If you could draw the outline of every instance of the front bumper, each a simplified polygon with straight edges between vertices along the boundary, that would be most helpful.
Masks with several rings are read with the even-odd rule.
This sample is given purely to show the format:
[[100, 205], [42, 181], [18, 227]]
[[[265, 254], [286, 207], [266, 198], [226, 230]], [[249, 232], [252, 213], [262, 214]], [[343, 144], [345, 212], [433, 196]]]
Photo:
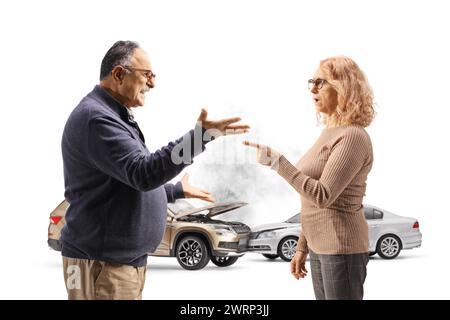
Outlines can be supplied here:
[[221, 239], [217, 244], [213, 250], [213, 255], [222, 257], [227, 256], [242, 256], [248, 249], [248, 237], [244, 237], [240, 238], [236, 237], [237, 238]]
[[247, 250], [252, 252], [266, 254], [277, 254], [278, 246], [278, 239], [253, 239], [248, 241], [248, 248]]

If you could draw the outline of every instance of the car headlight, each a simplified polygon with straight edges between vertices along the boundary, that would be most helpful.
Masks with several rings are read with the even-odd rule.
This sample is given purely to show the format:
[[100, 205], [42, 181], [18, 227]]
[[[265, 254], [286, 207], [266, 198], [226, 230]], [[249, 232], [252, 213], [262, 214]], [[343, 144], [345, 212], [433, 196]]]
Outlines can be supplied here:
[[226, 232], [230, 232], [234, 234], [235, 234], [235, 232], [231, 226], [225, 225], [211, 225], [212, 228], [215, 229], [216, 233], [221, 234]]
[[257, 235], [256, 239], [263, 239], [274, 238], [276, 235], [276, 231], [270, 230], [272, 231], [266, 231], [262, 232]]

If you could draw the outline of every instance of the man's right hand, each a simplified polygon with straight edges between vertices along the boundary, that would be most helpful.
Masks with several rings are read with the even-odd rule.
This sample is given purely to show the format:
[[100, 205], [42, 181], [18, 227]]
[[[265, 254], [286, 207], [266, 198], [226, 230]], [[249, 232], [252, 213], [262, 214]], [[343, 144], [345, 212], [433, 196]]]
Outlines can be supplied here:
[[208, 120], [207, 118], [208, 112], [204, 109], [202, 109], [197, 121], [198, 124], [201, 125], [204, 130], [211, 130], [211, 135], [216, 137], [218, 136], [225, 135], [246, 133], [250, 129], [250, 125], [241, 124], [237, 125], [233, 123], [239, 122], [242, 118], [236, 117], [218, 120]]
[[307, 270], [305, 266], [306, 259], [308, 254], [304, 252], [300, 251], [297, 251], [291, 261], [291, 273], [297, 280], [306, 276], [308, 271]]

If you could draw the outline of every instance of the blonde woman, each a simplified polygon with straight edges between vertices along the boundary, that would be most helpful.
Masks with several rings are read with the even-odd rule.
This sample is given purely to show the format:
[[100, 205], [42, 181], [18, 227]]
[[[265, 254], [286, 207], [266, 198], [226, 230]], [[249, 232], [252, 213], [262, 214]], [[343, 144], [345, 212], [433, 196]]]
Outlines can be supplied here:
[[291, 273], [297, 279], [305, 277], [308, 272], [304, 264], [309, 253], [313, 284], [316, 299], [362, 299], [368, 256], [368, 226], [365, 220], [362, 203], [366, 188], [366, 180], [373, 164], [373, 155], [370, 137], [364, 128], [370, 125], [374, 117], [373, 94], [365, 76], [356, 63], [348, 57], [339, 56], [326, 59], [321, 62], [313, 78], [308, 83], [318, 115], [325, 127], [315, 144], [306, 152], [296, 165], [291, 164], [285, 157], [269, 147], [245, 141], [245, 145], [257, 148], [258, 162], [272, 167], [300, 194], [302, 209], [301, 221], [302, 229], [299, 239], [296, 253], [291, 262]]

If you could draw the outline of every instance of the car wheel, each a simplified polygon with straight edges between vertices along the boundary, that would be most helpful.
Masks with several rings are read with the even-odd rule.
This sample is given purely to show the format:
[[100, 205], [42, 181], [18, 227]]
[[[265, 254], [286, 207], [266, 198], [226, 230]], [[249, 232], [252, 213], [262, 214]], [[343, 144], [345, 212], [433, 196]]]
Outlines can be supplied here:
[[369, 252], [369, 256], [374, 256], [376, 253], [377, 252]]
[[401, 250], [401, 242], [400, 240], [397, 236], [390, 234], [382, 236], [377, 244], [377, 246], [376, 253], [381, 257], [384, 259], [393, 259], [398, 256]]
[[178, 242], [176, 252], [176, 256], [179, 263], [182, 267], [188, 270], [198, 270], [204, 268], [208, 264], [209, 260], [209, 253], [207, 247], [204, 242], [200, 237], [194, 236], [188, 236], [183, 238]]
[[281, 240], [278, 246], [278, 248], [277, 252], [281, 259], [285, 261], [291, 261], [291, 260], [295, 254], [298, 240], [298, 238], [293, 236], [289, 236]]
[[273, 260], [279, 257], [277, 254], [261, 254], [266, 258], [272, 260]]
[[230, 266], [235, 263], [238, 259], [240, 257], [236, 256], [228, 256], [226, 257], [214, 256], [210, 258], [212, 259], [211, 260], [216, 266], [221, 267], [225, 267]]

